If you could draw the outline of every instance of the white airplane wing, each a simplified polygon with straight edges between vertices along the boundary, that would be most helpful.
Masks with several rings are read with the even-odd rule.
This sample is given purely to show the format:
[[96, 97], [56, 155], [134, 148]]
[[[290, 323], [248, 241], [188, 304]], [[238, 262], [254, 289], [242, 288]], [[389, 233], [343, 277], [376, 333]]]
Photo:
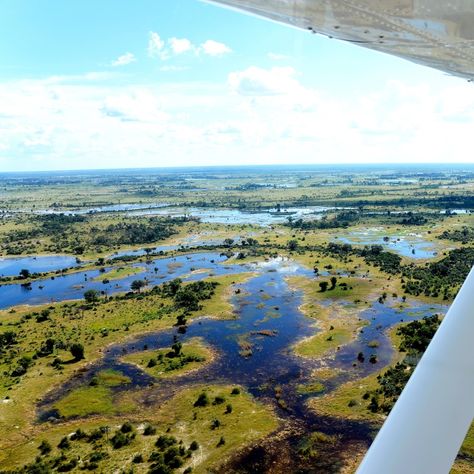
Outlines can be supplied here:
[[424, 65], [433, 67], [470, 80], [474, 80], [474, 0], [212, 0], [212, 2], [239, 9], [280, 22], [342, 40], [356, 43], [362, 46], [395, 55]]
[[[436, 334], [359, 468], [357, 474], [444, 474], [449, 472], [474, 416], [474, 300], [472, 296], [474, 289], [474, 269], [469, 275]], [[214, 0], [214, 2], [239, 9], [274, 20], [394, 55], [462, 77], [472, 81], [474, 77], [474, 0]]]

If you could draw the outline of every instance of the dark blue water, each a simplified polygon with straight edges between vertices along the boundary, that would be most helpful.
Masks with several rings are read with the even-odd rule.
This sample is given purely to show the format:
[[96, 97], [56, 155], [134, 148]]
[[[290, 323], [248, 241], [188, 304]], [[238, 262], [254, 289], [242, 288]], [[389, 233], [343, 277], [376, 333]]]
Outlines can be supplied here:
[[26, 269], [33, 273], [47, 272], [59, 270], [79, 265], [76, 261], [76, 257], [68, 256], [52, 255], [50, 256], [35, 256], [7, 258], [0, 258], [0, 276], [17, 276], [22, 269]]
[[[402, 319], [407, 320], [446, 311], [444, 306], [417, 305], [403, 310], [377, 303], [360, 313], [360, 317], [367, 320], [368, 324], [353, 343], [343, 347], [333, 356], [328, 356], [321, 359], [306, 359], [295, 356], [291, 347], [298, 341], [315, 333], [314, 321], [304, 316], [298, 309], [302, 303], [302, 293], [290, 288], [284, 279], [290, 274], [300, 274], [308, 278], [315, 278], [310, 271], [287, 260], [275, 259], [262, 265], [250, 267], [259, 272], [256, 276], [243, 284], [235, 285], [242, 290], [232, 298], [236, 314], [236, 320], [197, 319], [191, 322], [185, 333], [181, 334], [174, 328], [138, 337], [132, 341], [115, 345], [108, 349], [102, 360], [90, 367], [86, 373], [67, 382], [60, 390], [43, 400], [39, 408], [40, 417], [51, 414], [51, 406], [69, 390], [89, 381], [98, 371], [110, 368], [121, 371], [131, 378], [132, 383], [115, 390], [127, 390], [156, 383], [148, 395], [150, 402], [167, 398], [184, 386], [200, 383], [227, 383], [244, 385], [255, 397], [273, 400], [275, 387], [280, 387], [287, 407], [285, 412], [301, 418], [309, 417], [305, 404], [308, 395], [297, 394], [297, 385], [311, 381], [311, 370], [322, 366], [344, 370], [326, 385], [331, 390], [347, 380], [366, 375], [389, 363], [394, 354], [385, 331]], [[193, 337], [200, 337], [218, 353], [216, 359], [204, 369], [173, 379], [165, 379], [158, 381], [144, 373], [135, 366], [121, 361], [122, 354], [144, 350], [145, 345], [149, 349], [169, 347], [176, 338], [183, 342]], [[243, 338], [252, 345], [252, 356], [242, 358], [238, 341]], [[363, 363], [357, 362], [357, 354], [361, 351], [368, 355]], [[379, 341], [379, 347], [368, 349], [367, 343], [373, 340]], [[376, 354], [378, 361], [374, 365], [368, 361], [369, 354]], [[258, 334], [262, 330], [271, 332], [272, 336]]]
[[[408, 322], [416, 319], [420, 319], [426, 315], [443, 314], [447, 311], [447, 307], [443, 305], [433, 304], [412, 303], [414, 306], [402, 309], [396, 306], [392, 306], [375, 302], [372, 306], [360, 314], [361, 318], [370, 323], [361, 330], [358, 338], [353, 342], [343, 347], [337, 352], [334, 366], [344, 369], [350, 365], [356, 363], [354, 370], [361, 376], [369, 375], [373, 370], [373, 364], [368, 361], [372, 354], [377, 356], [377, 367], [388, 365], [393, 357], [393, 350], [391, 342], [387, 334], [387, 330], [396, 324], [402, 321]], [[356, 360], [357, 355], [360, 351], [364, 354], [365, 359], [362, 363]], [[379, 345], [377, 348], [372, 348], [367, 345], [373, 341], [377, 341]]]
[[[205, 278], [211, 275], [219, 275], [249, 271], [250, 265], [223, 265], [228, 258], [214, 252], [208, 252], [165, 258], [157, 258], [147, 263], [136, 263], [135, 267], [146, 267], [144, 271], [119, 280], [113, 280], [106, 284], [101, 282], [107, 276], [98, 270], [81, 271], [74, 273], [35, 281], [26, 287], [19, 284], [9, 284], [0, 286], [0, 308], [7, 308], [18, 305], [35, 305], [82, 298], [85, 291], [91, 289], [102, 291], [108, 295], [119, 292], [129, 291], [132, 281], [138, 279], [147, 279], [148, 284], [155, 285], [179, 277], [184, 277], [188, 280], [193, 280]], [[190, 274], [194, 269], [202, 270], [198, 273]], [[107, 272], [113, 268], [106, 268]]]

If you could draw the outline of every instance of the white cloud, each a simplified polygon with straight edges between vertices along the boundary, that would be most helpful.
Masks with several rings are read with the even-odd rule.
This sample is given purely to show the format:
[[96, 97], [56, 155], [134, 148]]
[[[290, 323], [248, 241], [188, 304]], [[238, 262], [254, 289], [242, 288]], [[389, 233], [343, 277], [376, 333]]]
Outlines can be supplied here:
[[248, 96], [261, 96], [285, 94], [292, 93], [301, 89], [299, 82], [295, 79], [296, 72], [294, 68], [290, 67], [276, 67], [269, 69], [265, 69], [255, 66], [251, 66], [245, 70], [230, 73], [228, 77], [228, 82], [231, 89], [241, 95]]
[[133, 53], [127, 52], [119, 57], [115, 60], [111, 62], [112, 66], [116, 67], [120, 66], [124, 66], [136, 61], [136, 59]]
[[150, 31], [149, 35], [148, 48], [148, 55], [151, 57], [158, 57], [162, 59], [166, 59], [167, 55], [165, 51], [165, 42], [161, 38], [158, 33]]
[[228, 46], [223, 43], [212, 40], [208, 40], [201, 44], [200, 49], [205, 54], [209, 56], [222, 56], [231, 52], [232, 51]]
[[106, 98], [101, 109], [104, 115], [109, 117], [113, 117], [125, 122], [161, 122], [165, 121], [170, 117], [162, 109], [159, 100], [155, 94], [145, 89], [135, 89], [137, 90], [127, 91], [118, 95], [111, 95]]
[[168, 40], [168, 42], [172, 51], [175, 55], [178, 55], [195, 50], [194, 46], [189, 39], [184, 38], [180, 39], [173, 37]]
[[221, 164], [224, 155], [228, 164], [381, 162], [460, 161], [473, 162], [469, 152], [474, 120], [474, 88], [449, 77], [440, 84], [408, 85], [402, 82], [391, 81], [350, 101], [306, 86], [297, 71], [291, 68], [261, 68], [253, 67], [230, 74], [227, 84], [212, 82], [163, 82], [140, 86], [85, 80], [81, 83], [63, 78], [0, 82], [0, 160], [3, 170], [35, 167], [41, 169]]
[[228, 46], [223, 43], [216, 41], [210, 39], [198, 46], [192, 43], [189, 39], [172, 37], [165, 42], [156, 32], [149, 32], [148, 53], [150, 57], [156, 57], [162, 60], [167, 60], [175, 56], [178, 56], [187, 53], [192, 53], [197, 56], [201, 54], [213, 57], [220, 57], [233, 51]]

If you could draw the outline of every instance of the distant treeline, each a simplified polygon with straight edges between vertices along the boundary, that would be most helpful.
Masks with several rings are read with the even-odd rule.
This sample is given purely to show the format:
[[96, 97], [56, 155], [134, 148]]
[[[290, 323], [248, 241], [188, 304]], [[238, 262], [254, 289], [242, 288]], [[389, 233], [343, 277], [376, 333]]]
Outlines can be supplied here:
[[305, 220], [301, 218], [295, 220], [290, 217], [287, 224], [290, 228], [304, 230], [346, 228], [361, 222], [367, 222], [368, 219], [380, 221], [390, 224], [409, 226], [417, 226], [427, 224], [431, 218], [436, 218], [438, 221], [443, 218], [438, 214], [434, 215], [430, 213], [416, 212], [408, 212], [403, 214], [386, 212], [382, 214], [368, 211], [355, 210], [341, 211], [332, 217], [324, 216], [318, 220]]
[[443, 232], [438, 238], [443, 239], [460, 242], [465, 244], [474, 240], [474, 228], [464, 227], [461, 229], [456, 229]]
[[89, 250], [100, 251], [103, 247], [110, 248], [123, 245], [129, 245], [150, 244], [167, 238], [177, 233], [177, 227], [193, 219], [184, 217], [158, 217], [127, 219], [121, 222], [100, 226], [100, 222], [95, 222], [90, 216], [57, 214], [47, 214], [32, 217], [28, 229], [15, 229], [7, 233], [1, 241], [3, 250], [9, 254], [35, 253], [39, 239], [49, 238], [51, 243], [47, 247], [47, 251], [80, 255]]

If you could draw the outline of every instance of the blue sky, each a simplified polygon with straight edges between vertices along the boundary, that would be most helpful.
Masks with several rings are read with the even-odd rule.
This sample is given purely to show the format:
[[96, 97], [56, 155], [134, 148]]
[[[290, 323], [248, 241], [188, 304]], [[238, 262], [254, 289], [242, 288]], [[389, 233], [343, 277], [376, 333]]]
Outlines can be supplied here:
[[100, 0], [62, 1], [0, 0], [0, 171], [233, 164], [458, 161], [471, 161], [467, 142], [474, 120], [474, 88], [464, 81], [403, 60], [193, 0]]

